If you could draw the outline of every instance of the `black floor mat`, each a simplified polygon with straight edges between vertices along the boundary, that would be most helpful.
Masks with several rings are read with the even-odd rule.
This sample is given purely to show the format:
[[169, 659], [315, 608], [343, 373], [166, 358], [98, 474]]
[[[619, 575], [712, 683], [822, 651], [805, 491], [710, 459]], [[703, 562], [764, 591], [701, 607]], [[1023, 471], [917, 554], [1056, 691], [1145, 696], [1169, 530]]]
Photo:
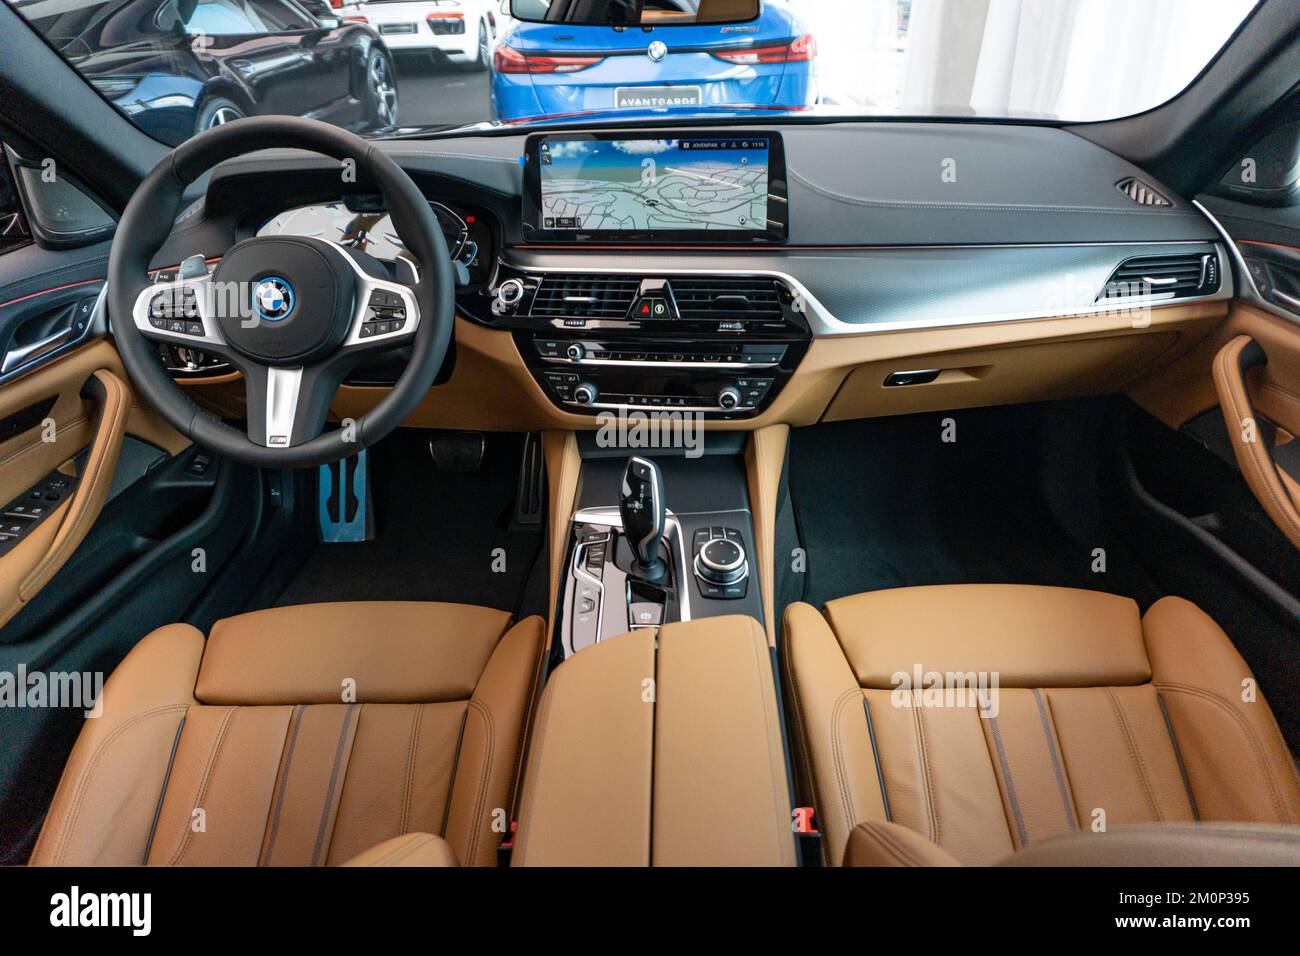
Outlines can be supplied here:
[[523, 441], [523, 435], [489, 435], [481, 469], [457, 474], [438, 470], [428, 453], [428, 432], [399, 431], [371, 450], [370, 483], [379, 533], [373, 541], [317, 545], [300, 572], [276, 600], [276, 606], [327, 601], [382, 600], [416, 600], [458, 602], [491, 607], [519, 614], [544, 612], [544, 607], [533, 607], [538, 589], [527, 586], [544, 541], [543, 523], [525, 528], [511, 526]]
[[[807, 572], [802, 577], [802, 598], [818, 606], [832, 599], [869, 590], [918, 585], [966, 583], [1013, 583], [1067, 586], [1127, 594], [1144, 606], [1159, 596], [1134, 557], [1104, 525], [1097, 486], [1098, 441], [1105, 408], [1090, 403], [1054, 403], [827, 424], [792, 432], [788, 483], [800, 542], [807, 555]], [[1094, 549], [1105, 550], [1106, 573], [1094, 573]], [[955, 441], [944, 441], [945, 419], [953, 419]]]

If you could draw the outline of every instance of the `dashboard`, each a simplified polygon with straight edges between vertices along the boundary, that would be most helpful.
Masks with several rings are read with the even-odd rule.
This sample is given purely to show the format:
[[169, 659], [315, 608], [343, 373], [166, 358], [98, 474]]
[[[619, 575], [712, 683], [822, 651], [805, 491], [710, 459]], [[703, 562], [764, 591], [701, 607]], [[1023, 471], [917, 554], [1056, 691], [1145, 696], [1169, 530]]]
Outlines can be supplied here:
[[[460, 275], [455, 349], [416, 424], [440, 427], [591, 428], [602, 411], [669, 410], [702, 414], [724, 428], [749, 428], [1111, 391], [1190, 347], [1225, 315], [1234, 290], [1228, 242], [1209, 217], [1122, 159], [1066, 131], [1049, 127], [946, 123], [837, 123], [782, 126], [523, 133], [377, 143], [414, 178], [435, 212]], [[254, 154], [223, 163], [158, 258], [172, 262], [252, 236], [291, 233], [332, 239], [383, 261], [396, 259], [402, 246], [376, 196], [361, 183], [342, 188], [329, 160], [287, 149]], [[367, 368], [342, 388], [348, 413], [363, 410], [397, 374]]]
[[[308, 204], [283, 211], [271, 217], [254, 232], [256, 236], [293, 235], [331, 240], [349, 248], [365, 252], [381, 261], [393, 262], [405, 249], [377, 195], [357, 194], [331, 202]], [[475, 212], [454, 208], [439, 202], [430, 201], [430, 205], [439, 223], [452, 260], [465, 266], [471, 284], [487, 281], [493, 248], [492, 232], [486, 218]]]

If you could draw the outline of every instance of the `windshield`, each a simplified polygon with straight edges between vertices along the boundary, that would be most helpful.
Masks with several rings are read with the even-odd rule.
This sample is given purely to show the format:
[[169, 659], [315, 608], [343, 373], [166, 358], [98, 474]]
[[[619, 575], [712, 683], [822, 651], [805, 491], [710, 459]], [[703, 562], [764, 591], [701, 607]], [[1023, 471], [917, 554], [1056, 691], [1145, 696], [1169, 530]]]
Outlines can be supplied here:
[[[847, 116], [954, 116], [1080, 122], [1117, 118], [1154, 108], [1179, 93], [1203, 70], [1252, 10], [1256, 0], [764, 0], [758, 18], [744, 23], [694, 23], [705, 0], [646, 0], [647, 19], [666, 25], [633, 29], [515, 21], [509, 0], [8, 0], [100, 93], [149, 135], [172, 146], [201, 130], [249, 115], [286, 114], [319, 118], [371, 137], [487, 124], [516, 127], [590, 119], [653, 123], [666, 117]], [[515, 0], [520, 15], [543, 16], [550, 0]]]

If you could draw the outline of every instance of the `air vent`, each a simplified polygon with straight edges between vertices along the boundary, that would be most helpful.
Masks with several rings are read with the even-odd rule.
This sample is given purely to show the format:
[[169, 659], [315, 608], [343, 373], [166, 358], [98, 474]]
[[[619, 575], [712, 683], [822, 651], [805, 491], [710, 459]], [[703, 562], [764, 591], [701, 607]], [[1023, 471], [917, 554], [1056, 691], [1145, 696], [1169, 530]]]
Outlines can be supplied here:
[[1130, 177], [1123, 180], [1116, 184], [1118, 189], [1136, 203], [1151, 207], [1169, 207], [1173, 204], [1164, 196], [1148, 184], [1138, 179]]
[[670, 283], [680, 317], [687, 321], [717, 321], [782, 322], [783, 316], [780, 289], [775, 279], [757, 277], [753, 278], [678, 277], [671, 279]]
[[1177, 298], [1210, 294], [1217, 290], [1219, 283], [1219, 261], [1215, 253], [1195, 253], [1132, 258], [1125, 261], [1114, 271], [1096, 301], [1123, 299], [1141, 296]]
[[570, 275], [548, 275], [543, 278], [533, 301], [530, 314], [535, 317], [598, 319], [625, 319], [639, 291], [640, 279], [632, 276]]

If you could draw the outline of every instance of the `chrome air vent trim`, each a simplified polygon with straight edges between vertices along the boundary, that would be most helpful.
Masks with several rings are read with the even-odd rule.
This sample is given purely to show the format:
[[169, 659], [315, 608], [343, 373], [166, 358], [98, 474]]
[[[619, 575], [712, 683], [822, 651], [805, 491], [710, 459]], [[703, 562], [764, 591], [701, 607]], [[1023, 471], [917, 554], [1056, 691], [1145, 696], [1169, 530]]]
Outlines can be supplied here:
[[1141, 256], [1128, 258], [1116, 268], [1097, 297], [1097, 301], [1129, 300], [1142, 295], [1165, 300], [1182, 299], [1203, 294], [1210, 294], [1217, 290], [1220, 279], [1221, 262], [1216, 251], [1155, 256]]
[[531, 317], [548, 318], [623, 319], [627, 316], [637, 297], [641, 282], [640, 278], [630, 275], [606, 275], [600, 270], [591, 270], [592, 274], [547, 275], [543, 278], [533, 298], [529, 313]]
[[688, 321], [782, 322], [784, 318], [779, 280], [769, 277], [731, 276], [717, 276], [703, 277], [679, 276], [669, 282], [681, 319]]

